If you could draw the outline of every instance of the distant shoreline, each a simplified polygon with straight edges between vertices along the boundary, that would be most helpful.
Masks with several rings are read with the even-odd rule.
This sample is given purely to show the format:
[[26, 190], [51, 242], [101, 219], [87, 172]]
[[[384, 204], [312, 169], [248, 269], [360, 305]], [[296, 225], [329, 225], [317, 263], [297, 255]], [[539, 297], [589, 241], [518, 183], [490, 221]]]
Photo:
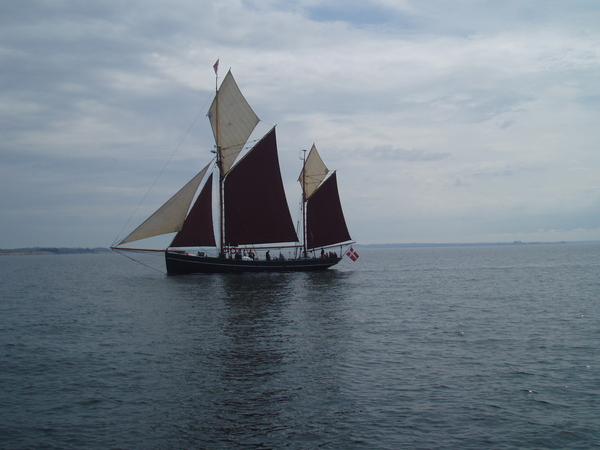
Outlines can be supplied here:
[[68, 248], [60, 247], [62, 248], [50, 247], [33, 247], [31, 248], [4, 249], [0, 249], [0, 256], [5, 255], [50, 255], [73, 254], [80, 254], [101, 253], [110, 252], [110, 249], [101, 247], [91, 248]]
[[571, 244], [581, 244], [600, 243], [600, 241], [567, 241], [545, 242], [532, 242], [514, 241], [512, 242], [487, 242], [475, 243], [401, 243], [379, 244], [354, 244], [355, 247], [360, 248], [383, 249], [402, 248], [443, 247], [466, 247], [489, 246], [514, 246], [537, 245], [548, 245]]
[[[352, 244], [357, 248], [375, 249], [420, 248], [461, 247], [498, 246], [548, 245], [569, 244], [581, 244], [600, 243], [600, 241], [568, 241], [546, 242], [532, 242], [512, 241], [514, 242], [476, 243], [398, 243], [376, 244]], [[111, 249], [102, 247], [89, 248], [39, 247], [31, 247], [29, 248], [5, 249], [0, 249], [0, 256], [7, 255], [53, 255], [110, 253]]]

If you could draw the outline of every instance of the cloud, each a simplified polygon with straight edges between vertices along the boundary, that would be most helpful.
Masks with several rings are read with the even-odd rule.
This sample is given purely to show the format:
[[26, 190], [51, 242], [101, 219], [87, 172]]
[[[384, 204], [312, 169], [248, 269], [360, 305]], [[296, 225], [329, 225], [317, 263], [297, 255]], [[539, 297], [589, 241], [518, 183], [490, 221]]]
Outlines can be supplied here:
[[172, 156], [142, 209], [153, 210], [211, 157], [212, 137], [204, 116], [214, 90], [213, 62], [220, 56], [222, 72], [231, 67], [244, 94], [266, 124], [277, 125], [285, 182], [293, 195], [300, 151], [315, 142], [328, 166], [336, 170], [351, 232], [359, 242], [460, 241], [536, 236], [537, 230], [556, 230], [552, 236], [599, 236], [595, 225], [600, 165], [598, 142], [600, 53], [599, 4], [587, 1], [563, 2], [508, 1], [497, 5], [487, 2], [427, 0], [344, 2], [249, 0], [116, 2], [39, 1], [5, 2], [0, 7], [0, 132], [0, 189], [11, 193], [0, 200], [1, 247], [36, 245], [108, 245]]
[[368, 150], [360, 152], [363, 157], [381, 161], [391, 161], [395, 160], [400, 161], [438, 161], [449, 157], [451, 153], [445, 152], [428, 152], [421, 150], [410, 150], [399, 148], [395, 148], [390, 145], [380, 145]]

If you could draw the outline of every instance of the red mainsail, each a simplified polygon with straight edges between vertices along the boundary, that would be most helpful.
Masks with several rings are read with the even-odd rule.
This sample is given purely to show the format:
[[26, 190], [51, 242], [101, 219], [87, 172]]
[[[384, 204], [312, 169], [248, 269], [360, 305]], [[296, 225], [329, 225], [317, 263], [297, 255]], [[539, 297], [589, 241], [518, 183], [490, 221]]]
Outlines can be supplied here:
[[233, 167], [225, 179], [224, 186], [224, 193], [225, 245], [238, 245], [293, 242], [299, 242], [289, 210], [281, 177], [276, 141], [275, 128], [273, 128]]

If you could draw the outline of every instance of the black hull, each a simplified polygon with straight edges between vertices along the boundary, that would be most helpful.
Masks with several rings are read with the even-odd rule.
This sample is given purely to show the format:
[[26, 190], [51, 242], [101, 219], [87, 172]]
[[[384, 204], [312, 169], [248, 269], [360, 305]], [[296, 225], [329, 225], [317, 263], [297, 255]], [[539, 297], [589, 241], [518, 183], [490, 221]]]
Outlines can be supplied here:
[[224, 258], [207, 257], [169, 252], [165, 252], [167, 274], [217, 273], [271, 272], [306, 271], [314, 271], [325, 270], [340, 262], [342, 258], [305, 259], [271, 260], [240, 260]]

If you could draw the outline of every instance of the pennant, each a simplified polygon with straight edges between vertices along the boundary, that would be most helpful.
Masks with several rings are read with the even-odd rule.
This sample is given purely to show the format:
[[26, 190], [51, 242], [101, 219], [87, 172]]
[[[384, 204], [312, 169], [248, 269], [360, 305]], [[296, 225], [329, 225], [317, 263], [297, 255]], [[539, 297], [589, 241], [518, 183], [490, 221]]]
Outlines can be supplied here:
[[346, 256], [348, 256], [352, 261], [356, 261], [359, 257], [359, 255], [352, 247], [347, 251]]
[[219, 61], [219, 60], [218, 58], [216, 62], [213, 66], [213, 70], [214, 69], [216, 75], [218, 75]]

